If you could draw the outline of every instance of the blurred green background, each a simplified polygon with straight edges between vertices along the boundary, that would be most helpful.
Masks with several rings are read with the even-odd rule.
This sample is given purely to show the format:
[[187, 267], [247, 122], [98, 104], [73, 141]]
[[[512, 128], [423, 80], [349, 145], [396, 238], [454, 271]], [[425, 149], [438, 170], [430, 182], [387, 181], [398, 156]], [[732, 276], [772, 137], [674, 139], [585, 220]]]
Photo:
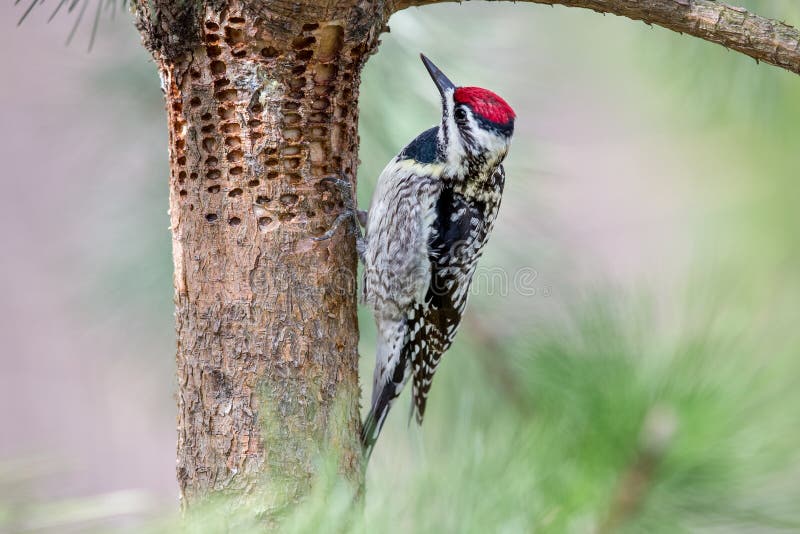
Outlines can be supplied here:
[[[620, 18], [554, 6], [472, 3], [439, 5], [397, 13], [364, 73], [361, 96], [360, 205], [366, 206], [382, 166], [414, 135], [438, 121], [438, 97], [417, 57], [423, 50], [458, 84], [487, 86], [507, 99], [519, 114], [514, 144], [507, 160], [506, 194], [494, 236], [488, 246], [459, 338], [438, 372], [423, 430], [408, 425], [405, 394], [391, 415], [368, 469], [365, 512], [352, 513], [346, 489], [324, 485], [286, 524], [291, 531], [440, 532], [800, 532], [800, 246], [800, 158], [796, 133], [800, 118], [800, 78], [711, 44]], [[24, 7], [2, 6], [4, 61], [2, 159], [2, 265], [0, 313], [0, 531], [175, 531], [173, 336], [170, 240], [168, 232], [166, 123], [156, 69], [140, 45], [128, 13], [103, 13], [95, 47], [87, 54], [90, 23], [64, 48], [73, 19], [67, 15], [44, 25], [49, 10], [36, 10], [20, 29], [13, 28]], [[740, 5], [799, 26], [800, 6], [794, 0], [739, 1]], [[371, 377], [374, 335], [371, 316], [361, 310], [362, 377]], [[199, 533], [223, 530], [211, 511], [188, 529]]]

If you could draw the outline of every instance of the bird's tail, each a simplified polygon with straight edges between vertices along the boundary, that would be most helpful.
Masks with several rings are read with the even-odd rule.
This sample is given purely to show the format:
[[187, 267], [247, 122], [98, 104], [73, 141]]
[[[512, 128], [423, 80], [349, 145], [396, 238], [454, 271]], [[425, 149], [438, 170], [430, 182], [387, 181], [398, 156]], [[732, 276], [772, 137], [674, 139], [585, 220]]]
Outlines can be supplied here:
[[399, 394], [403, 384], [398, 384], [390, 380], [384, 384], [380, 392], [375, 398], [369, 413], [362, 428], [361, 439], [365, 460], [368, 461], [389, 412], [392, 404]]
[[405, 356], [405, 348], [403, 342], [406, 329], [405, 319], [397, 319], [391, 318], [377, 321], [378, 333], [376, 352], [376, 364], [373, 379], [373, 388], [370, 411], [364, 423], [361, 438], [365, 459], [368, 460], [393, 403], [400, 394], [410, 376], [410, 367]]

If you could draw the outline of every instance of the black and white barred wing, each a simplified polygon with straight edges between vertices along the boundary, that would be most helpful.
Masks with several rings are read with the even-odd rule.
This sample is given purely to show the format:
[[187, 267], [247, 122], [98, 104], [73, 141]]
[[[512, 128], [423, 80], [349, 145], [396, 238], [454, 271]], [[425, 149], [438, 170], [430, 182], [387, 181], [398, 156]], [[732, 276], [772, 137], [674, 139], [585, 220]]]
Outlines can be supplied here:
[[477, 202], [468, 202], [458, 194], [447, 190], [443, 192], [437, 204], [439, 214], [437, 227], [429, 248], [432, 268], [430, 284], [425, 302], [415, 307], [413, 315], [409, 317], [407, 350], [412, 362], [413, 384], [413, 411], [419, 424], [423, 420], [428, 394], [433, 378], [442, 356], [452, 344], [466, 306], [472, 280], [477, 264], [494, 224], [500, 203], [500, 195], [494, 193], [502, 190], [505, 176], [503, 166], [498, 166], [489, 185], [489, 192]]
[[422, 422], [431, 381], [443, 354], [452, 344], [464, 310], [477, 258], [475, 251], [483, 225], [481, 213], [455, 195], [444, 193], [440, 204], [442, 221], [430, 247], [432, 269], [430, 286], [424, 302], [416, 306], [408, 320], [409, 339], [406, 345], [412, 363], [413, 381], [413, 407], [418, 423]]
[[413, 385], [412, 394], [413, 409], [418, 423], [422, 423], [426, 406], [427, 398], [433, 378], [442, 356], [451, 347], [465, 307], [470, 284], [469, 280], [460, 280], [453, 278], [439, 277], [442, 282], [449, 285], [450, 289], [444, 294], [432, 295], [429, 304], [417, 306], [412, 317], [408, 321], [409, 340], [406, 346], [412, 366]]

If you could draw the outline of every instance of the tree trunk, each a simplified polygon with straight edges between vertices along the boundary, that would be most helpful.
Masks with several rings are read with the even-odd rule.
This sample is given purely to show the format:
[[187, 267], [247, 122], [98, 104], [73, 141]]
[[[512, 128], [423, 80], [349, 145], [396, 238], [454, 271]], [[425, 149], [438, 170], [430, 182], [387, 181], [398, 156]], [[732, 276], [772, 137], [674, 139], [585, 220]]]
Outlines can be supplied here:
[[216, 2], [214, 7], [167, 1], [137, 4], [139, 27], [157, 62], [164, 86], [170, 134], [170, 213], [173, 247], [177, 342], [178, 478], [184, 508], [209, 492], [220, 492], [269, 515], [292, 503], [309, 488], [320, 456], [333, 454], [343, 475], [357, 485], [361, 483], [359, 399], [354, 241], [343, 228], [329, 241], [315, 242], [342, 210], [341, 194], [321, 179], [339, 174], [354, 180], [357, 167], [357, 101], [360, 72], [385, 19], [369, 2], [340, 2], [336, 9], [295, 2]]

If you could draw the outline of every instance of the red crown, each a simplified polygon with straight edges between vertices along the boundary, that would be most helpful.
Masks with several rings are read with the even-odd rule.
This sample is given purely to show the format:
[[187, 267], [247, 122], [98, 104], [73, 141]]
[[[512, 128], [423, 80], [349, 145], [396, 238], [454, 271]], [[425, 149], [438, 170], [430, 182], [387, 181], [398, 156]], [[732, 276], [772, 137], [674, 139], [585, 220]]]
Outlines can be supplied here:
[[454, 99], [457, 103], [466, 104], [477, 114], [486, 119], [495, 123], [504, 125], [508, 123], [516, 117], [515, 113], [505, 100], [489, 90], [477, 87], [458, 87], [454, 93]]

